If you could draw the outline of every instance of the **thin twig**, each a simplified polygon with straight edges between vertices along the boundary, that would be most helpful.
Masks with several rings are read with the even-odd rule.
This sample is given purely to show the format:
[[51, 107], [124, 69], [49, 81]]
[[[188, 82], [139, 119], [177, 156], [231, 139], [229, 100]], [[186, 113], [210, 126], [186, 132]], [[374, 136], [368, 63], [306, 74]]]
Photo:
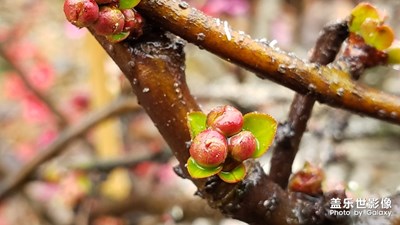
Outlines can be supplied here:
[[[287, 187], [289, 177], [292, 171], [292, 165], [295, 157], [298, 151], [300, 142], [304, 133], [314, 105], [316, 100], [314, 96], [306, 95], [296, 94], [292, 102], [287, 122], [281, 126], [275, 141], [273, 153], [271, 160], [271, 164], [270, 175], [272, 180], [273, 180], [283, 188]], [[318, 63], [322, 65], [327, 65], [333, 61], [338, 53], [343, 42], [347, 38], [348, 34], [347, 21], [343, 21], [338, 23], [332, 24], [325, 26], [317, 41], [310, 58], [310, 62]]]
[[138, 109], [138, 105], [130, 98], [124, 98], [113, 102], [101, 109], [88, 114], [82, 121], [64, 130], [58, 137], [58, 138], [45, 148], [28, 163], [24, 166], [15, 174], [9, 174], [4, 181], [0, 184], [0, 199], [3, 199], [12, 193], [16, 191], [26, 183], [37, 169], [43, 163], [62, 153], [66, 146], [72, 142], [72, 141], [80, 136], [96, 125], [111, 117], [120, 115]]
[[242, 66], [256, 73], [259, 77], [272, 80], [301, 94], [309, 94], [313, 96], [319, 101], [335, 107], [343, 108], [354, 112], [390, 122], [400, 124], [400, 98], [396, 96], [362, 85], [351, 79], [349, 74], [339, 69], [312, 63], [305, 62], [265, 43], [256, 41], [241, 32], [231, 29], [225, 21], [207, 16], [198, 10], [189, 6], [181, 1], [159, 0], [142, 0], [137, 9], [148, 18], [167, 30], [227, 60]]

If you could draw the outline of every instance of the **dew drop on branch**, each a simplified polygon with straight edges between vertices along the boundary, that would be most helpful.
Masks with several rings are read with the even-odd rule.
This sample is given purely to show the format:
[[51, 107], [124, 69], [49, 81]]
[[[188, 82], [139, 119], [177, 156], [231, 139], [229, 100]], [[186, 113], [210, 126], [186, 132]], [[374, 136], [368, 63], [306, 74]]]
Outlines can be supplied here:
[[198, 33], [197, 36], [196, 35], [198, 41], [204, 41], [206, 36], [205, 35], [204, 33]]
[[179, 7], [183, 9], [187, 9], [189, 6], [187, 2], [180, 2], [179, 5]]

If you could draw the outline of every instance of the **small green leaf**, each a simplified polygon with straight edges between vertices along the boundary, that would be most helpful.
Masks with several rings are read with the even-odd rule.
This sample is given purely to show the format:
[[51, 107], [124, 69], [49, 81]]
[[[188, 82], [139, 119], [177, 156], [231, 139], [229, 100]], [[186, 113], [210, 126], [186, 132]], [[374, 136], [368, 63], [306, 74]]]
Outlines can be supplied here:
[[400, 64], [400, 45], [398, 46], [389, 48], [388, 50], [387, 48], [388, 59], [388, 63], [391, 64]]
[[113, 43], [117, 43], [122, 41], [126, 39], [130, 34], [130, 32], [122, 32], [120, 33], [106, 36], [106, 39], [111, 42]]
[[246, 173], [246, 169], [243, 163], [241, 163], [241, 164], [229, 172], [223, 171], [219, 172], [218, 175], [224, 182], [229, 183], [236, 183], [240, 181], [245, 177]]
[[362, 24], [367, 18], [371, 19], [375, 19], [379, 21], [382, 21], [379, 14], [378, 10], [375, 7], [368, 3], [360, 3], [352, 10], [351, 15], [352, 17], [350, 21], [350, 25], [349, 28], [350, 32], [352, 32], [356, 33], [360, 31], [360, 28]]
[[253, 158], [257, 158], [263, 155], [267, 150], [272, 143], [274, 139], [277, 128], [277, 123], [274, 118], [266, 114], [258, 113], [249, 113], [244, 116], [244, 120], [243, 129], [251, 132], [255, 137], [257, 141], [257, 148], [253, 155]]
[[209, 177], [218, 173], [221, 171], [223, 166], [222, 165], [215, 167], [208, 167], [208, 168], [200, 166], [192, 157], [189, 157], [188, 161], [187, 162], [187, 168], [189, 173], [192, 178], [196, 178], [196, 179]]
[[130, 9], [136, 6], [140, 3], [140, 0], [119, 0], [119, 9]]
[[204, 113], [197, 111], [195, 112], [191, 112], [187, 114], [187, 122], [190, 132], [191, 138], [192, 140], [200, 133], [206, 129], [206, 121], [207, 117]]

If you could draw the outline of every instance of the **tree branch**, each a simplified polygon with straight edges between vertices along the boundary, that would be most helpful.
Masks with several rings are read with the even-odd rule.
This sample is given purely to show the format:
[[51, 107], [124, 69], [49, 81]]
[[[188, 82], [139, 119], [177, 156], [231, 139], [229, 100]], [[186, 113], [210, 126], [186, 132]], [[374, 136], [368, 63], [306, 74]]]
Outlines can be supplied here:
[[[307, 123], [311, 115], [315, 100], [314, 96], [306, 95], [296, 94], [291, 105], [288, 119], [285, 124], [279, 127], [280, 131], [275, 140], [271, 165], [270, 173], [271, 179], [285, 189], [292, 171], [292, 165], [299, 148], [300, 142], [306, 129]], [[338, 53], [343, 42], [348, 36], [347, 20], [333, 24], [330, 24], [324, 27], [317, 41], [310, 58], [310, 62], [326, 65], [334, 61], [337, 54]]]
[[325, 214], [329, 206], [330, 199], [334, 196], [344, 197], [338, 193], [329, 193], [325, 196], [312, 198], [300, 193], [285, 192], [266, 175], [259, 164], [252, 161], [247, 162], [248, 174], [243, 181], [236, 184], [229, 184], [222, 181], [216, 176], [206, 179], [192, 179], [187, 173], [186, 164], [189, 154], [186, 143], [190, 140], [186, 117], [188, 112], [200, 109], [196, 102], [190, 94], [185, 81], [184, 70], [184, 57], [182, 40], [156, 31], [147, 30], [137, 42], [125, 42], [114, 44], [109, 43], [105, 38], [94, 34], [96, 38], [130, 81], [140, 103], [153, 121], [179, 161], [179, 165], [176, 170], [180, 175], [189, 179], [198, 187], [198, 194], [207, 200], [210, 206], [217, 208], [226, 215], [253, 224], [273, 224], [277, 225], [298, 224], [340, 224], [341, 220], [337, 218], [332, 218]]
[[15, 174], [10, 174], [0, 183], [0, 199], [3, 199], [20, 188], [26, 183], [41, 164], [54, 157], [60, 154], [70, 142], [83, 134], [96, 125], [109, 118], [129, 112], [138, 108], [138, 105], [130, 98], [124, 98], [118, 100], [103, 108], [87, 115], [87, 117], [82, 121], [64, 130], [58, 137], [58, 138], [44, 149], [28, 163], [24, 166]]
[[301, 94], [309, 94], [313, 96], [320, 102], [325, 103], [331, 106], [343, 108], [361, 114], [398, 124], [400, 124], [400, 98], [360, 84], [350, 79], [350, 75], [338, 69], [305, 62], [268, 45], [269, 44], [257, 42], [241, 32], [232, 30], [225, 21], [209, 17], [179, 0], [174, 1], [166, 0], [142, 0], [137, 8], [143, 14], [164, 28], [189, 41], [227, 60], [242, 66], [256, 73], [259, 77], [272, 80]]

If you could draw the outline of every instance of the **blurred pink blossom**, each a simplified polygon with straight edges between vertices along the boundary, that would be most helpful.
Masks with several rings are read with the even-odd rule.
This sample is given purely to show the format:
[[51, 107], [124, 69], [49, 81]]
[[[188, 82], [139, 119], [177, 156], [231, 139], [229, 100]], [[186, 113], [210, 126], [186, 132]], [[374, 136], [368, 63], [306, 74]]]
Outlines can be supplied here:
[[42, 102], [34, 96], [30, 95], [25, 98], [24, 98], [22, 102], [23, 108], [23, 116], [28, 122], [37, 123], [45, 123], [54, 122], [53, 118], [51, 113], [44, 103]]
[[9, 72], [2, 74], [5, 76], [3, 89], [4, 91], [5, 96], [11, 99], [19, 100], [24, 98], [30, 94], [30, 93], [26, 88], [21, 78], [17, 76], [14, 72]]
[[33, 86], [38, 89], [43, 91], [47, 90], [53, 85], [55, 74], [53, 67], [48, 63], [44, 61], [40, 61], [35, 63], [30, 70], [28, 74], [28, 79]]
[[64, 27], [65, 33], [68, 38], [73, 39], [78, 39], [84, 36], [87, 32], [87, 30], [85, 29], [81, 29], [73, 25], [69, 22], [65, 22]]
[[202, 11], [209, 15], [214, 16], [218, 16], [222, 14], [226, 14], [232, 16], [236, 16], [243, 15], [248, 12], [250, 6], [248, 0], [208, 0], [201, 8]]

